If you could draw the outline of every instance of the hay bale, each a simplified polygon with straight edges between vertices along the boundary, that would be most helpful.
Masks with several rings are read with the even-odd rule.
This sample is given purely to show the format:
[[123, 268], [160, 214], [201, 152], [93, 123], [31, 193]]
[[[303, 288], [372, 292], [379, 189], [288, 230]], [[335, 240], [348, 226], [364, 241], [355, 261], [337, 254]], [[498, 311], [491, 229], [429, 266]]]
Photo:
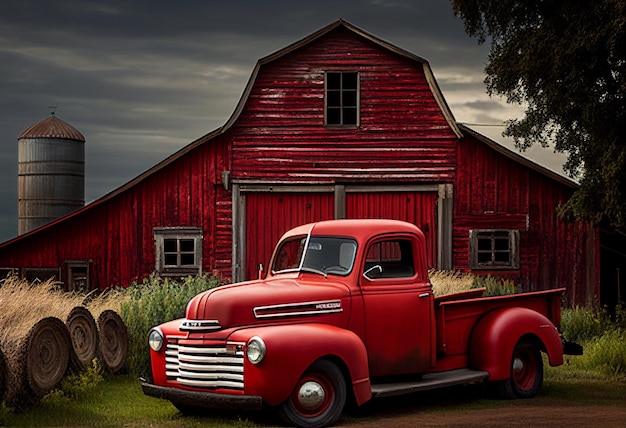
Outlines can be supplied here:
[[125, 365], [128, 354], [128, 335], [126, 327], [121, 317], [114, 310], [105, 310], [98, 316], [98, 326], [100, 341], [100, 354], [101, 360], [106, 370], [111, 373], [119, 373]]
[[99, 350], [99, 340], [98, 331], [95, 319], [89, 310], [83, 306], [76, 306], [70, 312], [66, 320], [66, 325], [70, 334], [72, 345], [78, 360], [82, 366], [87, 366], [91, 364], [92, 360], [98, 356]]
[[0, 346], [0, 403], [2, 403], [7, 389], [7, 373], [6, 360], [3, 351]]
[[26, 379], [30, 390], [36, 397], [41, 397], [58, 386], [70, 367], [73, 349], [69, 332], [64, 322], [55, 317], [46, 317], [33, 326], [25, 340], [23, 355], [25, 362]]
[[[11, 276], [0, 282], [0, 343], [3, 347], [7, 373], [6, 382], [7, 390], [6, 395], [7, 403], [16, 408], [25, 408], [41, 396], [51, 383], [55, 387], [58, 383], [58, 373], [62, 377], [69, 368], [74, 368], [77, 360], [72, 348], [68, 330], [61, 320], [66, 319], [73, 307], [78, 306], [84, 297], [79, 295], [63, 292], [53, 280], [32, 284], [15, 276]], [[56, 363], [50, 360], [48, 355], [55, 355], [62, 360]], [[70, 349], [65, 352], [62, 345], [67, 340]], [[41, 340], [51, 340], [50, 344], [42, 345]], [[29, 355], [28, 347], [33, 348], [33, 354]], [[43, 321], [48, 318], [53, 318], [58, 321]], [[30, 372], [31, 380], [26, 379]]]
[[61, 320], [55, 317], [47, 317], [40, 320], [30, 329], [28, 333], [17, 345], [7, 359], [10, 382], [7, 389], [7, 403], [18, 410], [23, 410], [60, 385], [64, 376], [69, 372], [75, 358], [70, 336], [66, 326]]
[[[96, 318], [108, 311], [120, 310], [122, 301], [126, 298], [125, 293], [119, 290], [112, 290], [101, 293], [93, 292], [86, 296], [77, 292], [66, 292], [53, 280], [31, 284], [15, 276], [0, 280], [0, 344], [4, 352], [6, 371], [6, 403], [17, 410], [25, 408], [40, 397], [50, 384], [57, 384], [56, 375], [46, 381], [48, 374], [57, 374], [62, 371], [62, 366], [55, 367], [46, 355], [53, 351], [63, 365], [67, 356], [68, 362], [65, 372], [74, 372], [82, 368], [82, 364], [93, 359], [90, 355], [99, 356], [109, 371], [118, 372], [125, 363], [128, 350], [126, 329], [121, 319], [111, 321], [113, 316], [105, 315], [102, 322], [104, 331], [109, 333], [103, 341], [99, 336], [97, 326], [91, 329], [96, 333], [89, 332], [91, 322], [87, 313], [83, 309], [75, 310], [76, 307], [86, 307], [90, 313], [94, 323]], [[48, 320], [43, 323], [47, 330], [45, 334], [39, 332], [53, 342], [48, 347], [37, 345], [38, 339], [28, 339], [37, 333], [35, 326], [46, 318], [54, 318], [61, 322], [64, 332], [60, 332], [62, 326], [50, 327], [58, 322]], [[71, 328], [74, 324], [73, 319], [80, 319], [72, 334], [61, 320], [66, 320]], [[28, 355], [27, 346], [38, 347], [40, 354]], [[67, 355], [61, 350], [63, 341], [68, 340], [70, 350]], [[106, 343], [107, 349], [105, 353], [99, 353], [92, 345], [98, 348], [101, 343]], [[73, 351], [76, 343], [78, 352]], [[30, 366], [26, 367], [28, 357]], [[93, 333], [97, 338], [93, 340]]]

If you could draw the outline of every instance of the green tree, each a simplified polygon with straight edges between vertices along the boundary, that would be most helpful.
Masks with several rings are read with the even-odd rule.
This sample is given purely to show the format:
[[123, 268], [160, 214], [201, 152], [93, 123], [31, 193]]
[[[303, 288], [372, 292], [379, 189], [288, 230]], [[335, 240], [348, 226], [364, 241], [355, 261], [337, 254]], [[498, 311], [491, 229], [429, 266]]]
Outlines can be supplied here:
[[463, 20], [466, 32], [480, 43], [490, 43], [490, 51], [487, 62], [485, 83], [489, 94], [504, 96], [509, 103], [520, 103], [525, 109], [524, 118], [510, 120], [503, 135], [512, 136], [518, 148], [525, 149], [533, 144], [552, 145], [556, 151], [567, 153], [568, 157], [564, 169], [570, 176], [580, 178], [580, 187], [562, 209], [561, 213], [597, 223], [607, 222], [619, 230], [626, 231], [626, 147], [625, 143], [626, 37], [626, 0], [451, 0], [455, 15]]

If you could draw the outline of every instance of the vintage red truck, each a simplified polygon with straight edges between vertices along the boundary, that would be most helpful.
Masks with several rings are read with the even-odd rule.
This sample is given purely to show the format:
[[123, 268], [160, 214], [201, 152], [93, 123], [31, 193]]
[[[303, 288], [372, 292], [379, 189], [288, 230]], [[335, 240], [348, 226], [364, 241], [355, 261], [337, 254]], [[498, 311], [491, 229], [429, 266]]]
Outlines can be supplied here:
[[[153, 328], [149, 335], [152, 381], [141, 380], [144, 394], [169, 400], [183, 412], [204, 409], [249, 409], [276, 408], [287, 424], [306, 427], [334, 425], [349, 400], [359, 406], [374, 397], [390, 396], [473, 382], [489, 382], [505, 397], [534, 397], [544, 381], [541, 351], [545, 352], [550, 365], [561, 365], [567, 344], [559, 333], [562, 289], [495, 297], [480, 297], [481, 290], [435, 297], [428, 276], [424, 235], [416, 225], [394, 220], [333, 220], [304, 225], [290, 230], [278, 242], [264, 279], [222, 286], [197, 295], [188, 304], [185, 317]], [[581, 350], [573, 345], [574, 354]]]

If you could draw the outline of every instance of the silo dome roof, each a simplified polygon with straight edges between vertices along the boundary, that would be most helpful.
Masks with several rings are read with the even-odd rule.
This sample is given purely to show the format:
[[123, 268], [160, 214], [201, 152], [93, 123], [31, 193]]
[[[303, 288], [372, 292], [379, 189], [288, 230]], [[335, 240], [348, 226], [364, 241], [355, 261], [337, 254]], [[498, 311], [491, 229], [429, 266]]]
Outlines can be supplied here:
[[85, 137], [76, 129], [62, 120], [53, 115], [45, 119], [30, 126], [19, 135], [18, 139], [39, 138], [55, 138], [79, 141], [80, 142], [85, 142]]

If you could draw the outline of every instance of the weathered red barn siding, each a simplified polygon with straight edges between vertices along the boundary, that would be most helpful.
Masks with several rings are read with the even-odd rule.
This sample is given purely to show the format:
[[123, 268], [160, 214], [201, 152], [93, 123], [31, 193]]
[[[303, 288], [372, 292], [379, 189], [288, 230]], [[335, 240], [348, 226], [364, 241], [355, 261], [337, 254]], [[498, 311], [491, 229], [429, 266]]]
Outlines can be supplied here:
[[312, 222], [333, 219], [334, 213], [333, 194], [312, 192], [298, 193], [289, 192], [279, 193], [267, 193], [255, 192], [246, 195], [246, 275], [246, 279], [255, 279], [258, 274], [258, 265], [262, 263], [266, 270], [276, 241], [288, 230], [300, 225]]
[[[452, 181], [454, 177], [456, 137], [435, 99], [420, 63], [393, 53], [340, 27], [334, 31], [304, 46], [287, 56], [262, 65], [246, 103], [233, 130], [233, 179], [261, 179], [271, 181], [313, 181], [324, 182], [346, 180], [433, 182]], [[324, 71], [359, 71], [360, 81], [360, 127], [352, 129], [324, 127]]]
[[469, 254], [469, 229], [520, 229], [520, 269], [489, 271], [481, 270], [476, 272], [511, 278], [526, 291], [562, 287], [568, 287], [566, 299], [571, 302], [582, 304], [600, 290], [588, 289], [589, 284], [597, 284], [594, 255], [597, 231], [580, 222], [571, 222], [558, 218], [556, 208], [569, 198], [574, 189], [514, 161], [468, 135], [458, 144], [458, 158], [466, 160], [457, 165], [457, 179], [455, 183], [455, 199], [453, 227], [453, 264], [456, 269], [468, 270], [470, 265]]
[[437, 235], [436, 208], [437, 194], [433, 192], [386, 192], [382, 193], [365, 192], [349, 193], [347, 197], [347, 218], [371, 218], [392, 219], [410, 222], [420, 227], [426, 237], [427, 253], [427, 260], [429, 268], [436, 267], [437, 243]]
[[[204, 266], [206, 270], [221, 269], [227, 276], [230, 272], [232, 260], [230, 248], [231, 234], [229, 218], [231, 207], [230, 196], [222, 186], [217, 184], [222, 170], [228, 169], [228, 159], [224, 154], [228, 144], [218, 139], [209, 144], [199, 147], [186, 156], [179, 157], [166, 168], [156, 170], [145, 179], [108, 199], [90, 205], [39, 230], [11, 241], [0, 247], [0, 258], [2, 266], [25, 268], [58, 268], [67, 260], [92, 259], [91, 271], [92, 287], [102, 289], [112, 286], [125, 286], [150, 274], [155, 268], [154, 227], [191, 226], [202, 228], [207, 239], [203, 239]], [[216, 221], [216, 213], [224, 217]]]

